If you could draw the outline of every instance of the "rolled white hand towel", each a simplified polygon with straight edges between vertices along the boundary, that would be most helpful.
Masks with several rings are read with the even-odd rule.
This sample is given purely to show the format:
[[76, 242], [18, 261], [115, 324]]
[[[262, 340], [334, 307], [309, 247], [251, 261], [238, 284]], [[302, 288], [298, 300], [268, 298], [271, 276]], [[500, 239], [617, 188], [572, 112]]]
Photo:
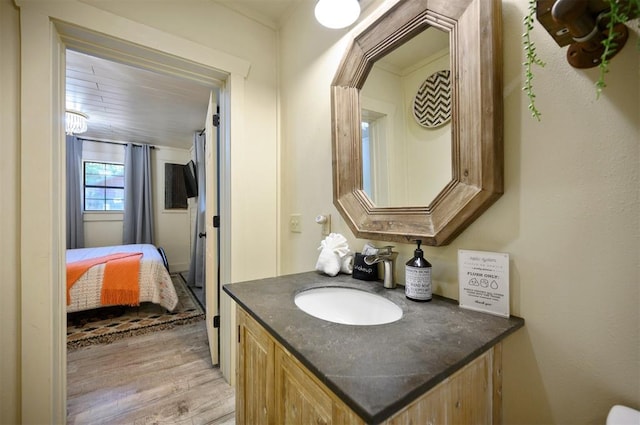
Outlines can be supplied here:
[[316, 270], [324, 273], [332, 277], [337, 275], [340, 271], [341, 265], [340, 258], [337, 254], [330, 250], [325, 248], [326, 249], [322, 249], [316, 264]]
[[[343, 267], [343, 257], [347, 256], [350, 252], [346, 238], [342, 234], [332, 233], [321, 242], [319, 249], [321, 251], [316, 266], [316, 270], [323, 272], [330, 276], [335, 276], [340, 272]], [[344, 270], [348, 270], [348, 265], [346, 265]]]
[[353, 272], [354, 260], [354, 254], [350, 252], [341, 259], [341, 266], [340, 271], [343, 273], [348, 274], [352, 274]]

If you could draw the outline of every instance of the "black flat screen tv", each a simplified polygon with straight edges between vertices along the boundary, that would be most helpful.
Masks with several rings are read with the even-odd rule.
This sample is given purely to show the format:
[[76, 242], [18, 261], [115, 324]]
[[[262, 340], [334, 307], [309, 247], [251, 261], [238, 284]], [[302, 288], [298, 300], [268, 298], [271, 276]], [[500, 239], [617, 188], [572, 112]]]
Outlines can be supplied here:
[[183, 172], [187, 197], [187, 198], [198, 197], [197, 172], [196, 166], [193, 160], [190, 160], [187, 164], [183, 165]]

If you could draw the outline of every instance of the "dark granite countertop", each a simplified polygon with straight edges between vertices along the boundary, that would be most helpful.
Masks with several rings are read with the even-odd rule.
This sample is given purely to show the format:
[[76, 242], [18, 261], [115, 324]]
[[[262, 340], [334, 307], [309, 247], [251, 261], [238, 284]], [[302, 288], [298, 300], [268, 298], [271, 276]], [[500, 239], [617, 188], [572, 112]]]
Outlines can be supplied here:
[[[403, 287], [384, 289], [381, 282], [370, 282], [353, 279], [350, 275], [327, 276], [314, 272], [296, 274], [224, 285], [223, 289], [227, 293], [367, 423], [378, 423], [385, 420], [507, 336], [524, 325], [524, 320], [516, 317], [505, 318], [460, 308], [457, 301], [437, 296], [427, 303], [413, 302], [405, 298]], [[402, 308], [403, 316], [398, 322], [371, 326], [355, 326], [332, 323], [311, 316], [299, 309], [294, 302], [294, 294], [307, 289], [325, 286], [338, 286], [359, 288], [384, 296]]]

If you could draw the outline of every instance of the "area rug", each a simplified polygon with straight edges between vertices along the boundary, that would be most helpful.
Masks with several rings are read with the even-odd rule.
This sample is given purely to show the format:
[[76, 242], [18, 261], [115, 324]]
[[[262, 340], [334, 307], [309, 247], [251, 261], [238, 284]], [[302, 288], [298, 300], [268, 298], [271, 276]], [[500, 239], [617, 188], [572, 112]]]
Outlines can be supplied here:
[[137, 307], [109, 307], [80, 312], [68, 313], [67, 318], [67, 349], [74, 349], [95, 344], [105, 344], [125, 337], [172, 328], [177, 325], [181, 325], [203, 320], [205, 315], [203, 310], [192, 294], [187, 288], [186, 284], [179, 274], [172, 274], [171, 277], [180, 301], [172, 313], [160, 306], [152, 303], [144, 303]]

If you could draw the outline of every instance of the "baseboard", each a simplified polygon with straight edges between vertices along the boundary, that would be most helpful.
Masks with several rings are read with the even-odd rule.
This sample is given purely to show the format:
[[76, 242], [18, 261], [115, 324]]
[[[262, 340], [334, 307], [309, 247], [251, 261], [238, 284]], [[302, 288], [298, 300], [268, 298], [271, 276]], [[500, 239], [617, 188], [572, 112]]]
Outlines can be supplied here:
[[181, 271], [189, 270], [189, 263], [169, 263], [169, 268], [172, 273], [180, 272]]

